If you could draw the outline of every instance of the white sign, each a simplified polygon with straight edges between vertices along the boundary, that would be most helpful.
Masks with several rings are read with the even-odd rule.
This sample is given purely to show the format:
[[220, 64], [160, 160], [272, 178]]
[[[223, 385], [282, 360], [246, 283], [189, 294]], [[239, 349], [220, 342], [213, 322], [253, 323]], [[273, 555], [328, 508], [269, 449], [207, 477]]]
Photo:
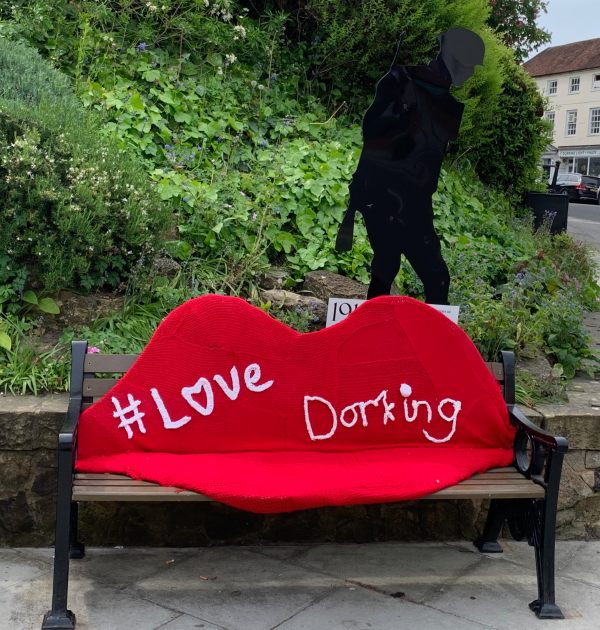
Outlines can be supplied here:
[[[326, 327], [333, 325], [343, 320], [361, 304], [365, 302], [365, 300], [356, 299], [330, 298], [328, 304], [328, 310], [327, 314]], [[459, 309], [459, 305], [436, 305], [430, 304], [430, 306], [441, 312], [457, 325], [458, 323]]]
[[558, 152], [559, 157], [591, 157], [600, 156], [600, 149], [577, 149], [575, 150], [562, 150]]
[[326, 323], [326, 328], [344, 319], [361, 304], [366, 300], [356, 299], [330, 298], [328, 304], [328, 309]]

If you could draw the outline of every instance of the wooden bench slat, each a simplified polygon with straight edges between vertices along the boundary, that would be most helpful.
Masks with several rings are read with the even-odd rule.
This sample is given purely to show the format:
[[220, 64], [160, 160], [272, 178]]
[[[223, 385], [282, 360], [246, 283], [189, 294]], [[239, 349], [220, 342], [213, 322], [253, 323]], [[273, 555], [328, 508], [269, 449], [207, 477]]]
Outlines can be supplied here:
[[[213, 500], [198, 493], [171, 487], [160, 486], [151, 482], [133, 479], [123, 475], [109, 474], [78, 473], [74, 477], [73, 500], [82, 501], [209, 501]], [[543, 488], [524, 477], [513, 468], [500, 468], [476, 475], [455, 485], [423, 498], [430, 499], [536, 498], [543, 498], [544, 494]]]
[[[128, 370], [135, 361], [139, 355], [131, 354], [109, 354], [95, 353], [93, 354], [87, 354], [84, 361], [84, 372], [89, 373], [99, 373], [108, 372], [123, 373]], [[498, 362], [486, 362], [486, 365], [497, 380], [504, 380], [504, 368], [502, 363]]]
[[83, 382], [83, 396], [87, 396], [96, 398], [102, 396], [112, 388], [118, 381], [118, 379], [112, 378], [86, 378]]
[[93, 502], [102, 501], [134, 502], [147, 501], [201, 501], [205, 502], [214, 500], [197, 493], [186, 491], [175, 491], [175, 489], [164, 489], [160, 491], [156, 489], [146, 492], [131, 492], [115, 493], [111, 487], [110, 491], [100, 488], [93, 488], [85, 490], [79, 489], [73, 491], [73, 500]]
[[529, 484], [523, 485], [465, 485], [459, 484], [450, 488], [446, 488], [434, 494], [422, 498], [424, 499], [486, 499], [497, 498], [501, 499], [516, 498], [544, 498], [544, 488], [531, 482]]
[[[494, 479], [502, 477], [525, 479], [521, 473], [511, 467], [504, 468], [491, 469], [483, 473], [476, 474], [469, 479], [481, 479], [489, 477]], [[74, 477], [74, 483], [85, 480], [103, 480], [107, 481], [114, 480], [121, 480], [136, 481], [129, 477], [124, 475], [108, 473], [76, 473]]]
[[[131, 365], [138, 355], [102, 355], [94, 354], [92, 355], [86, 355], [86, 364], [85, 370], [89, 372], [125, 372]], [[95, 378], [85, 378], [83, 382], [83, 396], [97, 398], [102, 396], [114, 386], [118, 382], [118, 378]], [[503, 365], [500, 363], [485, 363], [497, 381], [503, 381]]]
[[139, 355], [131, 354], [109, 354], [95, 353], [93, 354], [86, 354], [84, 362], [84, 372], [92, 373], [115, 372], [124, 372], [128, 370]]

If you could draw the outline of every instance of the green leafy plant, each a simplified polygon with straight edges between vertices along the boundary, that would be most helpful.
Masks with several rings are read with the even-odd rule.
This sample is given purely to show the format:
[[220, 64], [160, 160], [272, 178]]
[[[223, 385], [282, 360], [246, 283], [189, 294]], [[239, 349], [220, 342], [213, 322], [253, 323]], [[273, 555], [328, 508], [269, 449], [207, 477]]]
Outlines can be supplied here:
[[[0, 103], [0, 210], [6, 220], [0, 236], [0, 284], [8, 284], [19, 294], [26, 287], [51, 292], [64, 287], [88, 289], [99, 287], [116, 287], [127, 278], [138, 260], [150, 257], [155, 246], [157, 233], [167, 225], [169, 206], [160, 201], [131, 156], [118, 151], [114, 143], [102, 137], [98, 123], [78, 105], [73, 94], [65, 91], [63, 79], [49, 67], [43, 68], [44, 63], [31, 49], [0, 38], [0, 63], [13, 63], [13, 84], [4, 81]], [[29, 292], [24, 300], [43, 310], [53, 308], [49, 298], [39, 299]], [[31, 65], [38, 71], [30, 78], [34, 85], [27, 89], [16, 73], [19, 68], [24, 75]], [[52, 93], [52, 83], [56, 83], [56, 94]]]

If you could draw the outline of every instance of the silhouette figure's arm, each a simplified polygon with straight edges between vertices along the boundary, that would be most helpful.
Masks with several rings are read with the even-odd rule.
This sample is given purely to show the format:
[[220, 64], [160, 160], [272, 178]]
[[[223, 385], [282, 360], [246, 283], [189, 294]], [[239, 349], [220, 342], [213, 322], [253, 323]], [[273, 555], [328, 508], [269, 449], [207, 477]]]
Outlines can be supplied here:
[[404, 131], [410, 126], [411, 113], [416, 109], [416, 102], [412, 80], [402, 67], [396, 66], [381, 79], [377, 86], [375, 99], [365, 114], [363, 121], [363, 136], [366, 145], [369, 139], [393, 136]]

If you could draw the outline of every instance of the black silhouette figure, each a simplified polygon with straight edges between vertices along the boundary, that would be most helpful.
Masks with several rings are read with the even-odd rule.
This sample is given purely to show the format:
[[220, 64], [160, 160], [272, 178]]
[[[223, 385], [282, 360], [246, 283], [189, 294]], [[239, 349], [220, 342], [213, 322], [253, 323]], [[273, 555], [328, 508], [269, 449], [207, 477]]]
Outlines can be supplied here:
[[465, 28], [453, 28], [439, 36], [440, 53], [428, 66], [401, 66], [394, 60], [389, 71], [378, 83], [374, 100], [363, 118], [363, 150], [351, 183], [349, 206], [337, 236], [336, 249], [344, 252], [352, 247], [354, 216], [357, 210], [363, 214], [369, 238], [374, 252], [368, 298], [389, 294], [404, 254], [423, 283], [427, 303], [447, 304], [450, 277], [433, 224], [432, 195], [436, 190], [443, 159], [449, 143], [457, 138], [464, 107], [450, 93], [450, 85], [460, 85], [473, 74], [475, 65], [483, 63], [484, 45], [479, 36]]

